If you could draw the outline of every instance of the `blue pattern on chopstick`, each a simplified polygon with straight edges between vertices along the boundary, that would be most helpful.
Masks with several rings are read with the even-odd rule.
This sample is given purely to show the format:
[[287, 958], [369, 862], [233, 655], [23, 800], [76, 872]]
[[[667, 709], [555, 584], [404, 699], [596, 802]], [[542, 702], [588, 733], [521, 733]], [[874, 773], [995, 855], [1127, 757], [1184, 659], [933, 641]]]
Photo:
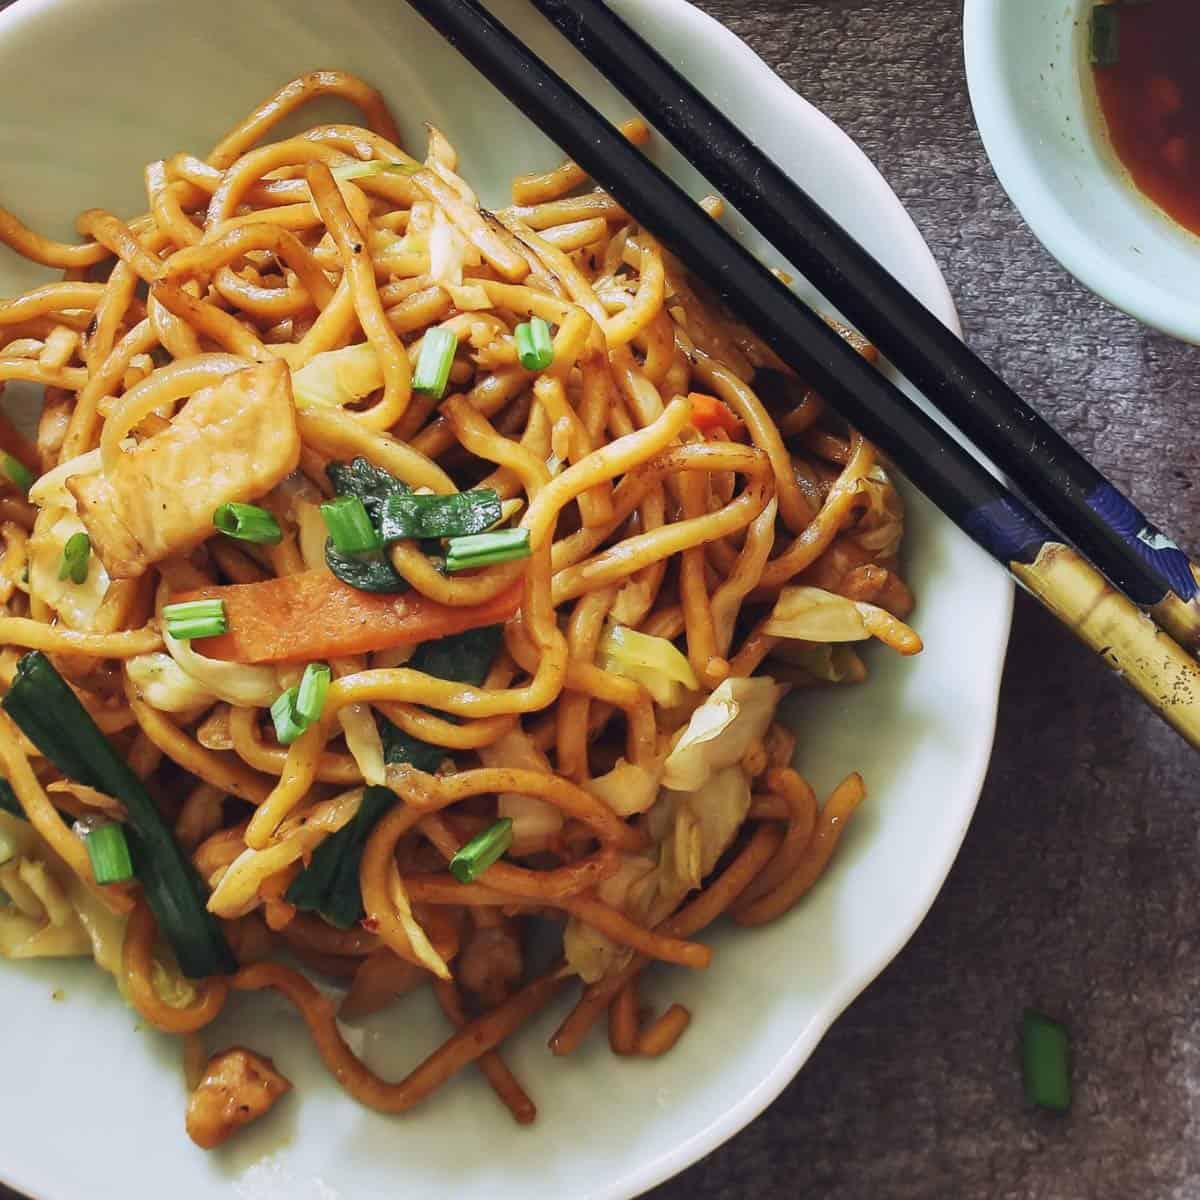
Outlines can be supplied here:
[[1191, 601], [1200, 589], [1193, 575], [1189, 558], [1173, 541], [1153, 526], [1139, 510], [1111, 484], [1103, 483], [1087, 499], [1088, 505], [1133, 549], [1163, 577], [1177, 595], [1184, 601]]
[[1013, 497], [1004, 496], [972, 510], [964, 517], [963, 526], [970, 535], [1003, 563], [1018, 561], [1031, 563], [1044, 543], [1060, 540], [1027, 508]]

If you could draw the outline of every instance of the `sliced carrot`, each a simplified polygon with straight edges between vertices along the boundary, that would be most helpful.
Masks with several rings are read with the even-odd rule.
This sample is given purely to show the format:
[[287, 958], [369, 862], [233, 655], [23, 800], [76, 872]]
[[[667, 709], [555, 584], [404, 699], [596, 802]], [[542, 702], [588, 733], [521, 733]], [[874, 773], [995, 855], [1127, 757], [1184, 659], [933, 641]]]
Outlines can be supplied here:
[[692, 408], [691, 424], [702, 434], [706, 434], [716, 429], [722, 429], [732, 438], [745, 437], [745, 428], [743, 423], [730, 408], [716, 397], [706, 393], [692, 392], [687, 396]]
[[474, 607], [453, 607], [435, 603], [414, 590], [400, 594], [371, 593], [352, 588], [321, 569], [263, 581], [194, 590], [172, 597], [172, 602], [216, 598], [224, 600], [229, 632], [221, 636], [196, 640], [196, 651], [207, 657], [243, 663], [321, 660], [414, 644], [506, 621], [519, 608], [523, 586], [520, 581], [490, 601]]

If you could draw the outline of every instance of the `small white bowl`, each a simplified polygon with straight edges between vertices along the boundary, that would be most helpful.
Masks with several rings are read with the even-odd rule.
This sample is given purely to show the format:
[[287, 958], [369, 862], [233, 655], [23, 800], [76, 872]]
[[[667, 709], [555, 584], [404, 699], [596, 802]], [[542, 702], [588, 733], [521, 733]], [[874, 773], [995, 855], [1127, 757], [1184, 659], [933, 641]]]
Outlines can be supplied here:
[[1088, 22], [1093, 0], [965, 0], [964, 45], [970, 96], [983, 142], [1002, 185], [1044, 246], [1087, 287], [1140, 321], [1186, 341], [1200, 344], [1200, 240], [1176, 223], [1138, 190], [1111, 147], [1097, 99], [1088, 56]]

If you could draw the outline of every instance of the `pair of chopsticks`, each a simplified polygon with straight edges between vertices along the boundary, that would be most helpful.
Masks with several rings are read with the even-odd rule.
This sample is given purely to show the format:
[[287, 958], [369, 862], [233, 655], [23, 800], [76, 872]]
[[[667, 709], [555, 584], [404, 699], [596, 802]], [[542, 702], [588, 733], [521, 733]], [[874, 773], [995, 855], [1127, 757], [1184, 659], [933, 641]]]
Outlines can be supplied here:
[[1014, 481], [1029, 503], [1004, 485], [829, 327], [476, 0], [409, 0], [410, 4], [524, 113], [704, 281], [794, 369], [894, 460], [914, 484], [1128, 682], [1191, 743], [1200, 748], [1200, 667], [1187, 651], [1200, 645], [1199, 575], [1187, 557], [800, 188], [601, 0], [531, 0], [711, 183], [908, 377], [937, 409]]

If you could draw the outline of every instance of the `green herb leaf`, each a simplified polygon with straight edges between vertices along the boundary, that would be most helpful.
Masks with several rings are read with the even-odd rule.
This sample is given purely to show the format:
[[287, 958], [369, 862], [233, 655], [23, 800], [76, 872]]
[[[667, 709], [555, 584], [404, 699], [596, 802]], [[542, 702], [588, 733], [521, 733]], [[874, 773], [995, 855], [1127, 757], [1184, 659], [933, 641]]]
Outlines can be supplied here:
[[385, 543], [403, 539], [440, 539], [482, 533], [498, 522], [502, 517], [501, 503], [497, 493], [487, 488], [450, 495], [394, 495], [382, 501], [379, 529]]
[[330, 463], [326, 471], [338, 495], [355, 496], [362, 501], [373, 522], [378, 522], [380, 506], [389, 496], [410, 494], [412, 489], [385, 470], [377, 467], [361, 455], [348, 463]]
[[[503, 628], [498, 625], [473, 630], [424, 643], [418, 647], [407, 665], [411, 668], [438, 678], [479, 686], [487, 674], [502, 644]], [[433, 774], [450, 754], [444, 747], [433, 746], [402, 731], [381, 715], [376, 715], [386, 763], [396, 765], [408, 765]], [[445, 715], [448, 720], [456, 720], [452, 715]]]
[[326, 544], [325, 557], [327, 565], [336, 578], [356, 589], [370, 592], [395, 594], [407, 591], [410, 584], [397, 573], [386, 556], [378, 552], [362, 555], [352, 555], [340, 553], [329, 538]]
[[205, 906], [206, 898], [198, 876], [174, 839], [156, 803], [143, 784], [114, 750], [72, 691], [43, 653], [34, 650], [20, 658], [13, 683], [2, 703], [2, 707], [45, 756], [68, 777], [122, 800], [130, 818], [125, 829], [135, 871], [163, 934], [172, 947], [184, 973], [192, 979], [233, 972], [237, 965], [218, 925]]
[[362, 919], [364, 912], [359, 877], [362, 854], [367, 840], [381, 818], [398, 800], [388, 788], [368, 787], [364, 791], [358, 812], [348, 824], [325, 840], [315, 851], [309, 864], [293, 881], [285, 893], [286, 900], [302, 910], [319, 912], [328, 922], [340, 928], [349, 928]]

